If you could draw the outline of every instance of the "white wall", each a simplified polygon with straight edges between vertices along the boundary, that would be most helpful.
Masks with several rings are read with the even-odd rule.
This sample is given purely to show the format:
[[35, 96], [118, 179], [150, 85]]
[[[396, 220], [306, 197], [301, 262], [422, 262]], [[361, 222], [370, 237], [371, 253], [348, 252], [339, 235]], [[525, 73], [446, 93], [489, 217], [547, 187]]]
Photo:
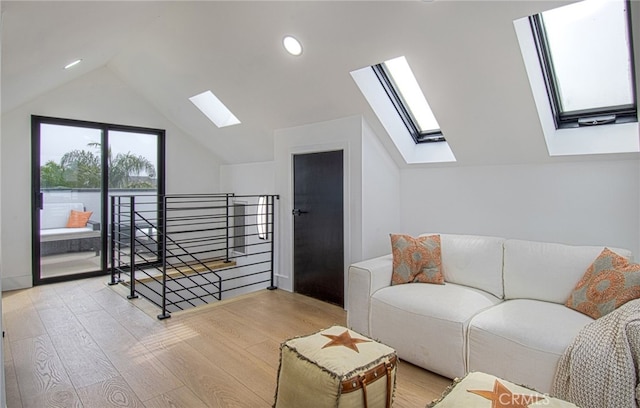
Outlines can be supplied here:
[[389, 234], [400, 230], [400, 202], [401, 192], [400, 171], [395, 162], [366, 122], [363, 119], [362, 149], [362, 260], [390, 253], [390, 243]]
[[404, 231], [413, 234], [425, 232], [459, 233], [502, 236], [502, 237], [576, 244], [606, 245], [627, 248], [633, 251], [637, 260], [640, 253], [639, 219], [640, 199], [639, 194], [640, 162], [636, 160], [569, 162], [551, 164], [468, 167], [421, 169], [406, 169], [401, 171], [402, 187], [402, 226]]
[[[231, 165], [220, 165], [220, 192], [227, 193], [233, 193], [237, 195], [267, 195], [278, 194], [275, 187], [275, 162], [262, 162], [258, 163], [251, 163]], [[247, 257], [242, 256], [235, 258], [238, 266], [267, 261], [270, 257], [266, 254], [258, 255], [254, 253], [268, 250], [267, 244], [255, 236], [248, 237]], [[263, 272], [254, 276], [242, 278], [231, 282], [230, 287], [237, 287], [263, 281], [268, 278]], [[224, 298], [263, 289], [267, 285], [259, 284], [232, 290], [224, 294]], [[243, 202], [249, 205], [248, 214], [255, 214], [257, 201], [256, 197], [239, 197], [237, 202]], [[246, 266], [240, 270], [241, 275], [265, 271], [265, 264], [260, 264], [255, 266]], [[274, 242], [274, 269], [277, 273], [277, 242]], [[280, 204], [280, 200], [275, 200], [276, 212]], [[253, 215], [249, 215], [249, 224], [254, 222]], [[252, 234], [255, 230], [247, 232]], [[281, 235], [277, 232], [276, 236]]]
[[288, 291], [293, 291], [293, 254], [292, 247], [293, 227], [291, 211], [293, 207], [292, 180], [292, 158], [294, 154], [339, 150], [344, 150], [344, 215], [345, 269], [352, 261], [362, 259], [361, 195], [362, 183], [361, 175], [362, 163], [361, 141], [362, 129], [362, 121], [360, 116], [346, 118], [275, 131], [275, 163], [276, 191], [280, 196], [278, 219], [280, 238], [278, 249], [277, 286]]
[[265, 194], [278, 194], [275, 187], [275, 162], [262, 162], [258, 163], [254, 163], [231, 165], [220, 165], [220, 192], [227, 193], [258, 195]]
[[292, 156], [296, 154], [344, 149], [345, 244], [345, 267], [354, 262], [387, 253], [389, 249], [389, 233], [400, 229], [400, 172], [396, 164], [367, 123], [359, 116], [275, 131], [276, 162], [268, 162], [221, 166], [221, 191], [243, 194], [279, 194], [282, 198], [277, 202], [278, 216], [279, 240], [276, 244], [276, 260], [279, 288], [293, 290], [292, 261], [292, 230], [291, 211], [293, 207], [292, 184]]
[[[0, 407], [6, 407], [6, 388], [5, 383], [4, 360], [4, 339], [0, 338], [0, 361], [3, 362], [2, 367], [0, 370]], [[3, 329], [2, 298], [2, 279], [0, 279], [0, 333], [3, 333]], [[2, 166], [2, 143], [0, 143], [0, 197], [2, 196], [2, 173], [3, 175]], [[4, 269], [2, 265], [2, 254], [1, 235], [0, 238], [0, 278], [2, 275]], [[0, 31], [2, 31], [2, 16], [0, 16]], [[2, 231], [2, 217], [0, 217], [0, 231]], [[0, 214], [1, 214], [2, 202], [0, 198]], [[0, 56], [2, 55], [1, 48], [1, 40], [0, 43]]]
[[2, 289], [9, 290], [31, 286], [31, 215], [30, 211], [31, 187], [31, 137], [30, 120], [31, 114], [154, 128], [166, 129], [166, 181], [167, 193], [184, 193], [217, 192], [219, 188], [219, 164], [203, 147], [177, 128], [107, 69], [103, 68], [92, 72], [74, 81], [41, 96], [27, 104], [2, 115], [1, 135], [0, 182], [2, 187], [0, 197], [2, 228], [0, 238], [0, 250], [4, 255], [0, 266], [2, 271]]

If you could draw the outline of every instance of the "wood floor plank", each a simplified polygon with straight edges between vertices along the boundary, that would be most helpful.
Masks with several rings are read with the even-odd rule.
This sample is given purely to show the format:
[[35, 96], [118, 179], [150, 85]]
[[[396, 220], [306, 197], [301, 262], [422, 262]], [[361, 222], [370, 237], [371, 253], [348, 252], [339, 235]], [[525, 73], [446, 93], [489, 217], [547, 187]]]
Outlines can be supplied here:
[[65, 304], [60, 296], [59, 297], [58, 291], [53, 287], [56, 285], [42, 285], [30, 289], [28, 293], [31, 300], [36, 310], [53, 309], [61, 307]]
[[144, 402], [146, 408], [208, 408], [206, 404], [201, 400], [187, 387], [181, 387]]
[[154, 356], [150, 353], [133, 358], [135, 363], [129, 368], [121, 371], [122, 376], [127, 382], [136, 395], [143, 401], [154, 397], [183, 386], [184, 384]]
[[178, 319], [172, 318], [162, 322], [163, 324], [159, 327], [152, 328], [145, 336], [141, 336], [139, 341], [151, 352], [168, 348], [175, 344], [179, 344], [194, 336], [199, 336], [198, 332], [193, 329], [190, 325], [186, 324]]
[[82, 313], [77, 316], [79, 321], [101, 348], [114, 366], [121, 374], [141, 401], [143, 401], [184, 385], [149, 352], [147, 348], [105, 311], [101, 311]]
[[203, 358], [202, 354], [185, 342], [180, 342], [158, 350], [154, 351], [154, 355], [191, 389], [192, 389], [209, 408], [236, 407], [256, 408], [263, 407], [269, 407], [273, 404], [268, 403], [256, 395], [252, 390], [248, 389], [217, 365]]
[[260, 359], [272, 367], [276, 369], [279, 367], [280, 360], [279, 356], [281, 343], [275, 341], [271, 339], [267, 339], [245, 349], [254, 356]]
[[127, 384], [122, 377], [115, 377], [78, 389], [78, 393], [85, 407], [94, 407], [107, 408], [111, 407], [126, 408], [144, 408], [143, 404]]
[[84, 408], [79, 398], [73, 388], [68, 390], [60, 390], [53, 392], [49, 392], [33, 396], [28, 396], [23, 399], [23, 408]]
[[6, 316], [3, 320], [3, 325], [5, 330], [11, 333], [12, 340], [17, 340], [31, 338], [46, 334], [46, 330], [42, 322], [38, 313], [35, 309], [26, 309], [19, 312], [11, 312], [5, 315]]
[[262, 333], [257, 333], [258, 329], [254, 326], [250, 326], [241, 319], [237, 319], [235, 315], [223, 308], [212, 309], [211, 312], [205, 315], [200, 315], [191, 319], [196, 327], [201, 327], [205, 326], [217, 335], [224, 337], [231, 343], [244, 349], [255, 344], [257, 339], [262, 337]]
[[93, 339], [80, 323], [75, 315], [65, 307], [60, 309], [47, 309], [39, 312], [49, 333], [50, 337], [63, 364], [67, 370], [72, 383], [76, 387], [83, 387], [118, 376], [118, 372]]
[[84, 279], [75, 281], [78, 285], [78, 287], [82, 288], [85, 292], [90, 293], [96, 292], [101, 290], [109, 286], [108, 284], [110, 281], [110, 275], [107, 274], [100, 277], [95, 278], [91, 279]]
[[15, 371], [14, 365], [12, 360], [5, 360], [4, 365], [5, 394], [6, 400], [6, 406], [13, 408], [22, 408], [22, 402], [19, 389], [18, 382]]
[[41, 320], [39, 315], [26, 291], [16, 291], [9, 294], [7, 301], [4, 300], [5, 295], [3, 293], [3, 326], [4, 330], [11, 333], [11, 337], [12, 341], [31, 338], [46, 334], [46, 330]]
[[[297, 333], [293, 336], [300, 335], [300, 328], [307, 327], [307, 332], [314, 332], [321, 328], [325, 328], [335, 324], [346, 324], [346, 312], [340, 307], [301, 295], [282, 291], [265, 291], [264, 296], [253, 298], [247, 305], [237, 304], [234, 310], [244, 318], [263, 327], [269, 327], [264, 324], [273, 322], [275, 316], [284, 315], [288, 317], [282, 321], [289, 326], [297, 326]], [[225, 306], [229, 310], [233, 305]]]
[[23, 398], [23, 408], [84, 408], [74, 389], [69, 389], [67, 390], [59, 390], [33, 396], [28, 396]]
[[400, 361], [397, 372], [397, 391], [396, 393], [397, 405], [408, 407], [415, 406], [422, 406], [440, 396], [447, 386], [451, 384], [451, 380], [433, 373], [424, 370], [416, 366], [404, 361]]
[[79, 400], [68, 376], [48, 335], [42, 335], [34, 338], [17, 340], [11, 344], [16, 377], [19, 385], [23, 407], [35, 407], [40, 408], [45, 407], [80, 406]]
[[129, 368], [134, 362], [135, 357], [149, 353], [148, 351], [141, 342], [140, 342], [114, 318], [104, 310], [82, 313], [77, 315], [78, 321], [91, 336], [116, 368], [120, 371]]
[[[229, 342], [227, 337], [219, 332], [216, 327], [206, 324], [200, 324], [192, 319], [189, 323], [194, 324], [193, 329], [201, 334], [190, 338], [186, 341], [213, 363], [223, 368], [227, 375], [235, 379], [241, 384], [250, 389], [267, 403], [272, 403], [276, 385], [275, 381], [277, 369], [251, 354], [239, 343]], [[261, 339], [257, 333], [256, 338]]]
[[3, 347], [3, 359], [5, 363], [11, 363], [12, 365], [13, 356], [11, 351], [10, 342], [10, 333], [5, 331], [5, 335], [2, 339]]
[[98, 304], [95, 301], [84, 285], [79, 285], [68, 288], [65, 288], [59, 285], [56, 289], [60, 297], [69, 309], [74, 313], [79, 313], [102, 310], [102, 307]]
[[135, 301], [144, 301], [144, 299], [138, 299], [133, 302], [120, 295], [108, 287], [106, 287], [101, 290], [91, 293], [91, 297], [106, 311], [114, 318], [118, 321], [132, 334], [139, 340], [143, 339], [156, 332], [163, 330], [165, 323], [161, 322], [142, 311], [135, 305]]
[[[346, 325], [346, 312], [341, 308], [304, 296], [280, 290], [254, 292], [191, 311], [174, 313], [170, 319], [159, 321], [156, 317], [160, 310], [143, 299], [129, 301], [119, 287], [105, 286], [105, 277], [56, 284], [3, 294], [3, 319], [10, 322], [5, 342], [8, 390], [18, 388], [21, 408], [140, 406], [151, 408], [270, 407], [273, 402], [281, 343], [289, 338], [313, 333], [335, 324]], [[451, 381], [402, 361], [398, 371], [395, 408], [420, 408], [441, 394]], [[94, 302], [69, 306], [79, 296]], [[64, 294], [74, 294], [70, 299], [63, 300]], [[22, 327], [35, 322], [36, 327]], [[86, 377], [84, 384], [78, 377]], [[27, 312], [26, 320], [20, 317]]]
[[[256, 330], [268, 331], [272, 339], [276, 341], [315, 332], [318, 328], [326, 327], [323, 321], [323, 325], [317, 325], [308, 321], [298, 309], [294, 311], [289, 309], [279, 310], [272, 306], [266, 305], [264, 301], [253, 302], [245, 308], [238, 303], [224, 307], [244, 317], [250, 324]], [[286, 314], [286, 320], [278, 317]]]

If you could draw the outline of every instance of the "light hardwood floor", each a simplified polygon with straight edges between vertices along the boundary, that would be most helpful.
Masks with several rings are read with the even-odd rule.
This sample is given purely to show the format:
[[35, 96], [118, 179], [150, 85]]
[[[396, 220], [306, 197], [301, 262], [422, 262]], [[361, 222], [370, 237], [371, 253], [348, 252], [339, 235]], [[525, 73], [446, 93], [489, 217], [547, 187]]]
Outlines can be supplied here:
[[[346, 313], [341, 308], [285, 291], [261, 291], [187, 312], [176, 313], [169, 319], [160, 321], [155, 318], [159, 310], [142, 299], [127, 301], [124, 288], [106, 286], [106, 276], [3, 293], [4, 361], [8, 408], [25, 407], [80, 407], [93, 408], [110, 407], [183, 408], [222, 407], [269, 407], [273, 404], [279, 358], [279, 345], [288, 338], [311, 333], [336, 324], [345, 325]], [[394, 408], [421, 408], [441, 393], [451, 381], [401, 361], [399, 366]]]

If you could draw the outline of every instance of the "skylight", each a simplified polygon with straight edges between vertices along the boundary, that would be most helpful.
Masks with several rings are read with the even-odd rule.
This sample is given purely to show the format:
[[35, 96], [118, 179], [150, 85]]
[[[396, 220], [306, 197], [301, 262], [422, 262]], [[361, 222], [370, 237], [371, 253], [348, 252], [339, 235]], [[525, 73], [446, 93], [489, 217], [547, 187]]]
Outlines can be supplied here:
[[415, 77], [405, 57], [404, 56], [386, 61], [383, 64], [396, 86], [402, 98], [413, 117], [420, 132], [430, 132], [439, 131], [440, 127], [424, 95], [421, 90]]
[[[351, 75], [373, 111], [407, 164], [441, 163], [457, 161], [449, 145], [444, 139], [432, 112], [405, 58], [399, 57], [385, 62], [351, 71]], [[437, 143], [424, 143], [428, 141]]]
[[210, 91], [206, 91], [202, 93], [189, 98], [192, 103], [197, 107], [219, 128], [235, 125], [241, 123], [225, 105]]
[[410, 67], [405, 57], [401, 56], [373, 66], [372, 68], [411, 135], [416, 143], [444, 141], [440, 127]]
[[629, 25], [629, 3], [624, 0], [587, 0], [544, 12], [531, 18], [547, 86], [556, 116], [557, 127], [565, 127], [604, 124], [635, 120], [636, 114], [636, 102]]
[[585, 0], [514, 21], [514, 26], [549, 155], [553, 156], [634, 153], [640, 152], [639, 126], [635, 90], [635, 73], [629, 23], [630, 19], [629, 2], [622, 0], [611, 0], [603, 1]]

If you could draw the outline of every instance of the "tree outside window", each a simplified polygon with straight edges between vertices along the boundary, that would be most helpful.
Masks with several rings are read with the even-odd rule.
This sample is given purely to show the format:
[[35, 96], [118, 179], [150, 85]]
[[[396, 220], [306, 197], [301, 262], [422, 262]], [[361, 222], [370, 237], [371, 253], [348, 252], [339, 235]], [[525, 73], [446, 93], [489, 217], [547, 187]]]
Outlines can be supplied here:
[[[65, 153], [61, 158], [59, 164], [51, 160], [41, 166], [41, 188], [57, 188], [61, 187], [72, 188], [100, 188], [101, 182], [101, 159], [99, 154], [100, 148], [100, 143], [92, 143], [87, 146], [88, 150], [75, 150]], [[155, 166], [145, 157], [131, 153], [119, 153], [114, 156], [109, 148], [108, 155], [108, 168], [109, 188], [130, 189], [156, 188], [157, 184]]]

